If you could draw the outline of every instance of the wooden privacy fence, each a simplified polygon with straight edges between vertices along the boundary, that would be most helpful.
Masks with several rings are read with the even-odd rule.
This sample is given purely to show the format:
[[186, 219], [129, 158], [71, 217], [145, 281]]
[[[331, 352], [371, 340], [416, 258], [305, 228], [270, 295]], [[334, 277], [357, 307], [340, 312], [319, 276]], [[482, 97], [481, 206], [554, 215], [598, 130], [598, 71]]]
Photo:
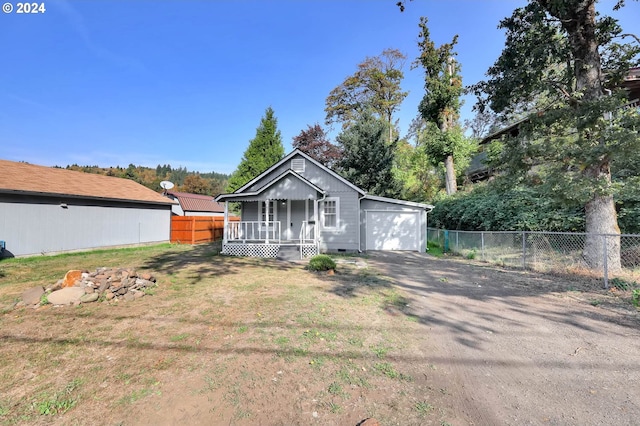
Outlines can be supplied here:
[[[170, 237], [171, 243], [192, 244], [197, 244], [211, 242], [223, 239], [224, 216], [172, 216], [171, 221], [171, 235]], [[240, 221], [240, 217], [229, 217], [228, 221]]]

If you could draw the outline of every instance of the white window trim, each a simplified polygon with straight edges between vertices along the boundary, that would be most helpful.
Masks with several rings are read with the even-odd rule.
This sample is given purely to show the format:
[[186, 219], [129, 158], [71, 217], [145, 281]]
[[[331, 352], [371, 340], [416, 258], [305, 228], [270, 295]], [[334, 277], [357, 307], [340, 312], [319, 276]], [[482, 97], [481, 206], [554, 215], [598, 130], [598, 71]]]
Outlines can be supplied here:
[[[321, 217], [322, 225], [324, 229], [338, 229], [340, 222], [340, 197], [326, 197], [323, 203], [321, 213]], [[334, 201], [336, 210], [335, 215], [336, 217], [335, 226], [325, 226], [325, 207], [327, 201]]]
[[271, 212], [269, 222], [271, 223], [277, 220], [276, 211], [273, 204], [273, 200], [269, 200], [269, 208], [266, 208], [267, 201], [259, 201], [259, 210], [258, 214], [259, 219], [258, 220], [262, 222], [266, 222], [266, 212]]

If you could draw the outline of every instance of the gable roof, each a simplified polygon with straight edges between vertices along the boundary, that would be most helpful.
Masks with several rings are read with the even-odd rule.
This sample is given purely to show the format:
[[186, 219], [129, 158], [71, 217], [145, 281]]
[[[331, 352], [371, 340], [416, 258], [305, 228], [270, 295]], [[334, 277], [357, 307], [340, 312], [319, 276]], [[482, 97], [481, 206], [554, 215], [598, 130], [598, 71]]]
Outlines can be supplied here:
[[206, 195], [188, 193], [171, 191], [167, 191], [167, 194], [176, 198], [180, 204], [182, 210], [187, 211], [212, 212], [217, 213], [224, 213], [224, 206], [215, 201], [214, 197]]
[[265, 176], [289, 160], [296, 155], [299, 155], [306, 159], [332, 176], [353, 189], [362, 195], [366, 195], [366, 192], [327, 167], [323, 165], [305, 153], [297, 149], [296, 149], [287, 155], [282, 159], [234, 192], [234, 194], [240, 193], [250, 187]]
[[289, 169], [284, 172], [272, 180], [257, 191], [238, 193], [238, 189], [236, 192], [229, 194], [220, 194], [214, 200], [219, 201], [230, 198], [235, 198], [233, 199], [248, 197], [253, 197], [258, 195], [265, 191], [285, 178], [290, 175], [299, 180], [306, 185], [310, 187], [314, 190], [322, 194], [325, 194], [325, 191], [291, 169]]
[[102, 199], [157, 204], [175, 204], [177, 203], [132, 180], [114, 177], [29, 164], [4, 160], [0, 160], [0, 193], [17, 194], [26, 194], [46, 196], [61, 196], [77, 198]]

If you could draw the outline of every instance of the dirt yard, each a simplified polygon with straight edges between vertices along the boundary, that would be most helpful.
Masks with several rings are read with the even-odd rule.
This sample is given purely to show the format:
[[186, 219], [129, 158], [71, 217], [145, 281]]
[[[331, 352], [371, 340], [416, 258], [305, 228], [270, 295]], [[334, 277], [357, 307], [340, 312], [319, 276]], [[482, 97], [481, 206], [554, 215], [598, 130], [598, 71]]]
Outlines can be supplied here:
[[[372, 416], [383, 425], [494, 425], [549, 424], [554, 425], [637, 424], [640, 413], [640, 316], [625, 295], [600, 290], [597, 283], [510, 271], [460, 260], [438, 259], [415, 253], [382, 253], [360, 258], [341, 257], [335, 276], [305, 271], [305, 264], [215, 256], [209, 246], [174, 246], [0, 262], [0, 372], [0, 424], [114, 425], [355, 425]], [[151, 294], [131, 302], [102, 302], [64, 307], [10, 308], [25, 289], [50, 283], [74, 268], [93, 269], [100, 266], [124, 266], [155, 273], [160, 284]]]

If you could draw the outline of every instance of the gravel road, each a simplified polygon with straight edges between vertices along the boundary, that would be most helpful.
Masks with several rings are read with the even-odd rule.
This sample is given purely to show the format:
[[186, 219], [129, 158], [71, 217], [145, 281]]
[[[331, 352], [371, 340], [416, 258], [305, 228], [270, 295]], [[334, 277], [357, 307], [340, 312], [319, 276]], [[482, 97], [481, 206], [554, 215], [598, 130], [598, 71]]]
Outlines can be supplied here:
[[451, 423], [458, 425], [640, 425], [640, 315], [630, 304], [598, 303], [598, 298], [611, 299], [595, 284], [519, 271], [512, 271], [481, 264], [470, 264], [463, 260], [437, 259], [424, 254], [379, 252], [371, 255], [367, 262], [411, 295], [408, 310], [425, 326], [424, 352], [437, 370], [433, 379], [447, 393]]

